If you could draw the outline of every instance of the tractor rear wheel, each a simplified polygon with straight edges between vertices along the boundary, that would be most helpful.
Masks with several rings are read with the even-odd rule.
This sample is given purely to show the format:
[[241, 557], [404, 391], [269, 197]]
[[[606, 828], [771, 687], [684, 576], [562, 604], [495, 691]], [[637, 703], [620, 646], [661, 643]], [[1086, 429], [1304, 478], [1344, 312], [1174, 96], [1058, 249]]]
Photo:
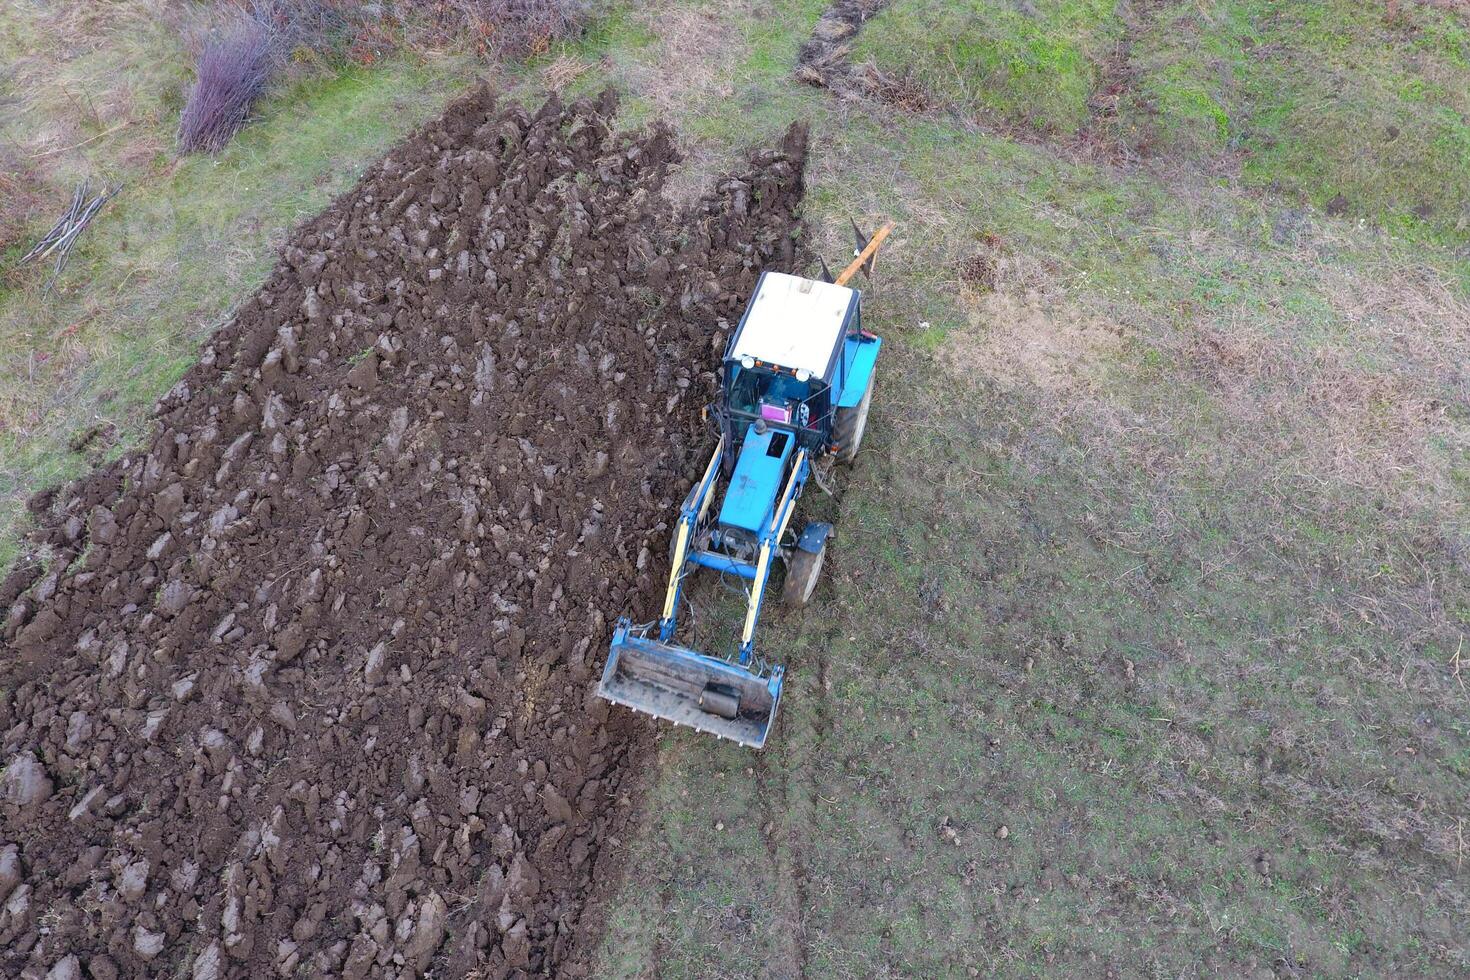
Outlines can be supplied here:
[[850, 408], [838, 408], [834, 413], [832, 438], [837, 447], [835, 458], [838, 463], [851, 464], [857, 456], [865, 432], [874, 386], [874, 376], [870, 375], [866, 390], [858, 405]]
[[810, 552], [795, 548], [787, 564], [787, 571], [782, 593], [782, 600], [785, 605], [794, 608], [804, 608], [809, 604], [817, 586], [824, 560], [828, 540], [824, 540], [816, 552]]

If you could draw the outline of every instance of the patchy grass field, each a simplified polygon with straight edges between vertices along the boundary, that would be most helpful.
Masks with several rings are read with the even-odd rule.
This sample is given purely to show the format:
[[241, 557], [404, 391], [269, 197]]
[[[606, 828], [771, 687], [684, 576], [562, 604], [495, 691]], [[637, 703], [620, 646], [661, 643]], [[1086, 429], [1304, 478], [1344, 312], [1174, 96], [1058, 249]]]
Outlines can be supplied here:
[[929, 101], [985, 123], [1020, 125], [1048, 137], [1075, 137], [1087, 131], [1095, 138], [1121, 140], [1130, 151], [1241, 178], [1246, 185], [1339, 214], [1368, 218], [1396, 231], [1451, 241], [1470, 235], [1470, 181], [1462, 178], [1470, 152], [1470, 20], [1449, 5], [1407, 1], [1389, 5], [1338, 0], [1204, 0], [1198, 3], [1041, 0], [1013, 3], [894, 0], [858, 38], [853, 58], [867, 62]]
[[1073, 136], [1085, 126], [1090, 116], [1089, 104], [1103, 65], [1120, 44], [1125, 30], [1114, 0], [1042, 0], [1021, 4], [997, 3], [984, 0], [899, 0], [880, 13], [860, 36], [853, 57], [874, 62], [891, 77], [928, 90], [936, 100], [964, 111], [1032, 127], [1048, 135]]
[[[690, 187], [800, 116], [814, 123], [809, 219], [829, 260], [845, 254], [847, 216], [901, 223], [867, 297], [867, 320], [888, 338], [866, 451], [828, 499], [814, 490], [803, 507], [840, 528], [820, 600], [800, 616], [775, 609], [762, 626], [765, 650], [788, 663], [788, 693], [771, 747], [757, 755], [681, 731], [662, 736], [625, 888], [612, 905], [600, 976], [1451, 976], [1469, 972], [1470, 670], [1470, 291], [1464, 181], [1450, 177], [1465, 108], [1464, 20], [1405, 2], [1396, 21], [1340, 3], [1029, 4], [895, 2], [858, 40], [858, 55], [908, 65], [944, 98], [1035, 129], [1024, 141], [985, 131], [963, 117], [836, 99], [790, 78], [821, 1], [618, 7], [586, 36], [505, 77], [516, 97], [537, 98], [547, 85], [624, 88], [630, 122], [668, 115], [687, 139]], [[122, 440], [187, 362], [199, 337], [263, 276], [281, 230], [318, 207], [391, 140], [469, 80], [472, 62], [447, 55], [325, 75], [277, 96], [219, 160], [170, 160], [171, 98], [137, 82], [142, 123], [88, 143], [86, 164], [130, 177], [47, 307], [28, 278], [1, 296], [0, 504], [13, 519], [26, 495], [88, 463], [65, 445], [95, 423], [112, 423]], [[1163, 163], [1121, 169], [1072, 152], [1120, 38], [1136, 71], [1115, 112], [1157, 128]], [[46, 100], [46, 112], [6, 119], [38, 150], [102, 134], [113, 121], [78, 122], [41, 73], [11, 75], [11, 96]], [[176, 87], [164, 39], [125, 24], [103, 33], [85, 56], [119, 66], [82, 91], [98, 101], [133, 77], [131, 45], [157, 46], [146, 76]], [[712, 583], [695, 592], [697, 638], [718, 650], [741, 601]], [[951, 90], [950, 20], [985, 29]], [[1022, 67], [1044, 56], [1056, 82], [1042, 91]], [[81, 128], [46, 137], [37, 118]], [[1390, 124], [1407, 142], [1375, 142]]]
[[1137, 108], [1155, 120], [1165, 146], [1197, 156], [1236, 155], [1246, 182], [1343, 214], [1368, 217], [1396, 230], [1462, 240], [1470, 231], [1470, 181], [1456, 178], [1470, 158], [1470, 20], [1443, 5], [1398, 2], [1390, 14], [1383, 4], [1327, 0], [1218, 0], [1201, 4], [1155, 5], [1139, 24], [1134, 60], [1139, 72]]
[[[810, 512], [836, 518], [841, 536], [824, 602], [801, 615], [772, 615], [764, 642], [791, 666], [779, 735], [759, 757], [682, 732], [666, 735], [630, 882], [603, 949], [608, 976], [1441, 975], [1470, 968], [1463, 869], [1470, 734], [1458, 659], [1470, 619], [1466, 364], [1470, 331], [1463, 267], [1453, 250], [1407, 244], [1274, 198], [1194, 179], [1076, 163], [1073, 154], [985, 135], [943, 116], [907, 117], [886, 107], [835, 105], [776, 76], [741, 116], [746, 131], [775, 130], [793, 103], [817, 121], [810, 212], [829, 256], [842, 254], [845, 216], [895, 216], [902, 228], [869, 294], [868, 318], [895, 341], [884, 358], [871, 447], [831, 502], [814, 494]], [[732, 92], [772, 39], [751, 37], [739, 13], [726, 17]], [[695, 615], [700, 642], [720, 647], [719, 622], [737, 618], [739, 601], [711, 585]], [[720, 137], [718, 108], [695, 107], [685, 129]], [[792, 33], [816, 14], [793, 9]]]

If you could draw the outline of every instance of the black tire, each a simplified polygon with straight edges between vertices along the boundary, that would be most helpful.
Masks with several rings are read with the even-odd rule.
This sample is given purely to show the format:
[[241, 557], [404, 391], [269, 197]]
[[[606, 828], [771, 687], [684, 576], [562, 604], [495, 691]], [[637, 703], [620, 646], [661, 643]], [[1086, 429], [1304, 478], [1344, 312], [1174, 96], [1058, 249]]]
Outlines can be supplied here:
[[819, 550], [815, 553], [804, 551], [798, 548], [794, 549], [787, 563], [787, 571], [782, 593], [782, 603], [792, 608], [804, 608], [810, 603], [819, 580], [828, 541], [824, 540]]
[[874, 375], [870, 375], [868, 385], [862, 398], [857, 406], [849, 408], [838, 408], [834, 414], [832, 439], [838, 448], [834, 454], [836, 462], [843, 464], [851, 464], [859, 452], [865, 431], [874, 388]]

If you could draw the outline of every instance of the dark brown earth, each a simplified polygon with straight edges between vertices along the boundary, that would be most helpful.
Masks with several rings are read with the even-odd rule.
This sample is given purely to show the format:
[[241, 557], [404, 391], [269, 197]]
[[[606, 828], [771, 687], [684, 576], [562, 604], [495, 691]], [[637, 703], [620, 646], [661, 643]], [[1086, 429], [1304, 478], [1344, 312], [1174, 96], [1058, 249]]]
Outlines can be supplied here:
[[585, 973], [586, 914], [632, 808], [625, 791], [643, 761], [647, 729], [591, 695], [614, 615], [649, 612], [659, 589], [668, 518], [710, 444], [698, 411], [714, 394], [718, 350], [760, 268], [794, 263], [806, 141], [801, 128], [683, 212], [660, 196], [677, 149], [667, 128], [616, 136], [609, 123], [615, 100], [499, 111], [482, 88], [391, 152], [349, 193], [295, 234], [266, 284], [207, 345], [197, 366], [161, 401], [150, 446], [33, 505], [41, 525], [31, 544], [54, 560], [17, 570], [1, 588], [0, 722], [5, 770], [0, 782], [0, 974], [30, 977], [196, 976], [511, 976]]
[[799, 81], [821, 88], [826, 88], [843, 97], [871, 95], [879, 81], [876, 69], [871, 66], [854, 67], [848, 59], [857, 36], [867, 21], [887, 7], [890, 0], [836, 0], [822, 14], [813, 30], [813, 34], [799, 49], [795, 74]]

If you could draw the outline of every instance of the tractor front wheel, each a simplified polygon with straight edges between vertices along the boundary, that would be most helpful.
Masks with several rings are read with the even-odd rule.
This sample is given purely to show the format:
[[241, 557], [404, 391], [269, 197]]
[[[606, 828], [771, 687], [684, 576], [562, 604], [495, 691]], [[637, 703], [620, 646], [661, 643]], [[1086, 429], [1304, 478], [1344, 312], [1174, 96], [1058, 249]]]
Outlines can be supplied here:
[[874, 376], [870, 375], [868, 385], [862, 398], [858, 405], [850, 408], [838, 408], [834, 414], [832, 440], [838, 446], [834, 457], [838, 463], [851, 464], [857, 456], [865, 432], [874, 386]]
[[805, 551], [798, 548], [794, 548], [787, 564], [787, 571], [782, 593], [782, 600], [785, 605], [794, 608], [804, 608], [809, 604], [817, 586], [824, 561], [827, 540], [823, 540], [816, 552]]

